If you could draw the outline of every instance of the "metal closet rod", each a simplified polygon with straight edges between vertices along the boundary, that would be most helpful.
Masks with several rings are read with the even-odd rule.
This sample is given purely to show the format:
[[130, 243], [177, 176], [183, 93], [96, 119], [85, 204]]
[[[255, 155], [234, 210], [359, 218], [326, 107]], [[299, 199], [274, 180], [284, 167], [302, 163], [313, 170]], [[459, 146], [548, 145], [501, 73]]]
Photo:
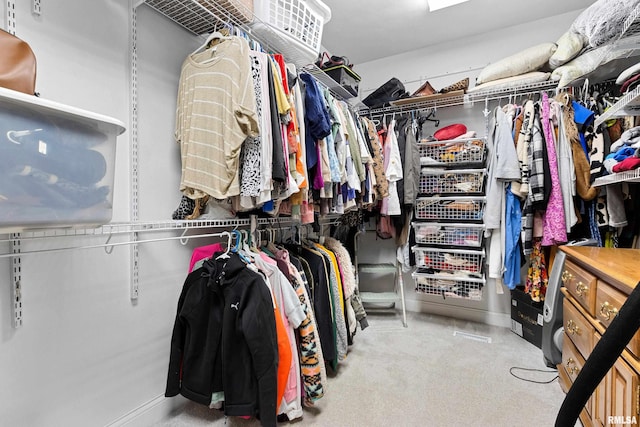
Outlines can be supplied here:
[[19, 231], [11, 234], [21, 234], [19, 239], [8, 238], [0, 239], [0, 242], [10, 242], [15, 240], [28, 241], [36, 241], [46, 239], [69, 237], [95, 237], [140, 232], [162, 231], [213, 228], [241, 227], [250, 225], [249, 219], [236, 220], [208, 221], [204, 220], [163, 222], [116, 223], [109, 224], [94, 228], [47, 229]]
[[[210, 228], [243, 228], [252, 227], [251, 219], [238, 219], [234, 220], [219, 220], [209, 221], [205, 220], [165, 222], [109, 224], [96, 229], [82, 229], [27, 231], [26, 234], [36, 234], [24, 237], [22, 233], [12, 233], [19, 236], [15, 238], [10, 237], [0, 240], [0, 242], [11, 242], [40, 241], [65, 237], [107, 237], [106, 242], [101, 244], [85, 245], [77, 245], [26, 251], [22, 250], [17, 253], [0, 253], [0, 258], [8, 258], [34, 254], [52, 253], [73, 250], [104, 248], [107, 253], [111, 253], [115, 246], [131, 245], [141, 243], [148, 243], [165, 241], [178, 240], [184, 245], [191, 239], [214, 237], [220, 237], [229, 235], [230, 229], [215, 233], [187, 234], [191, 230]], [[166, 231], [182, 230], [181, 235], [161, 238], [134, 240], [130, 239], [122, 242], [111, 242], [113, 235], [152, 232]], [[286, 227], [299, 224], [297, 220], [288, 218], [257, 218], [254, 226]], [[60, 232], [65, 234], [54, 234]]]
[[180, 236], [153, 239], [137, 240], [130, 240], [122, 242], [110, 242], [111, 235], [108, 237], [106, 242], [102, 244], [88, 245], [74, 246], [26, 251], [22, 251], [18, 253], [6, 253], [0, 254], [0, 258], [6, 258], [36, 254], [60, 252], [72, 250], [77, 250], [101, 248], [105, 248], [105, 252], [111, 255], [113, 247], [118, 246], [155, 242], [175, 240], [181, 240], [182, 245], [186, 245], [189, 239], [212, 237], [222, 237], [231, 236], [231, 233], [225, 231], [220, 233], [212, 233], [193, 235], [185, 235], [184, 233]]

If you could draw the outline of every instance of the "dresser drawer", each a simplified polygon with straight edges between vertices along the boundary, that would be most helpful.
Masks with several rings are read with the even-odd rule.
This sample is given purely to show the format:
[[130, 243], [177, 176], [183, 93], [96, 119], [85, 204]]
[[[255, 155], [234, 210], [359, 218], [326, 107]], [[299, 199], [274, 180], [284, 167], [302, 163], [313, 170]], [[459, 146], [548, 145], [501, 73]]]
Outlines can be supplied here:
[[596, 277], [568, 260], [565, 263], [563, 271], [561, 276], [563, 284], [575, 299], [591, 316], [595, 317], [596, 286], [597, 284]]
[[[607, 328], [616, 316], [620, 309], [627, 299], [626, 295], [606, 282], [598, 279], [596, 302], [596, 319]], [[631, 353], [640, 358], [640, 331], [635, 334], [627, 345], [627, 348]]]
[[[568, 384], [567, 389], [569, 389], [586, 363], [585, 359], [573, 344], [571, 340], [563, 340], [562, 365], [558, 367], [558, 374]], [[592, 394], [589, 398], [584, 408], [586, 412], [583, 417], [590, 420], [594, 409], [594, 397]]]
[[593, 347], [593, 338], [595, 333], [595, 329], [589, 322], [567, 298], [563, 302], [563, 316], [564, 332], [575, 345], [579, 352], [586, 358], [590, 354]]
[[598, 321], [606, 327], [608, 327], [613, 320], [617, 315], [621, 307], [626, 300], [627, 296], [607, 283], [602, 281], [598, 281], [596, 296], [596, 314], [595, 316]]
[[563, 341], [562, 362], [562, 368], [565, 372], [572, 385], [585, 363], [585, 359], [570, 340]]

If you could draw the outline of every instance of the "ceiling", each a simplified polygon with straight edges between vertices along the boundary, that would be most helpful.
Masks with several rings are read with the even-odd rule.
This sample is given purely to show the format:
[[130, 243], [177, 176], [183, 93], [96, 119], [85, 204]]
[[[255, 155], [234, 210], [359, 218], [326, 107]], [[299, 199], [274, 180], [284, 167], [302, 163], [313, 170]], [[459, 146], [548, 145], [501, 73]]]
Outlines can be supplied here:
[[322, 44], [327, 51], [334, 55], [347, 56], [352, 63], [358, 64], [447, 41], [479, 34], [576, 10], [581, 10], [592, 4], [595, 0], [536, 0], [535, 2], [522, 0], [473, 0], [448, 8], [428, 13], [426, 0], [321, 0], [331, 8], [332, 16], [329, 22], [324, 26]]

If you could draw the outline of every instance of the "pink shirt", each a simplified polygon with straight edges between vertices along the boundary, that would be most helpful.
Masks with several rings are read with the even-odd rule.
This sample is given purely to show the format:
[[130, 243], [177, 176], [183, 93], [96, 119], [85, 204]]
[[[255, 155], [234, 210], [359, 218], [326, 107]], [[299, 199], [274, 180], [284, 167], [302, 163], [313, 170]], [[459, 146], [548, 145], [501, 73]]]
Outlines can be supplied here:
[[189, 267], [189, 272], [193, 271], [193, 266], [199, 261], [203, 259], [212, 257], [214, 253], [224, 250], [223, 244], [219, 243], [214, 244], [200, 247], [196, 247], [193, 251]]

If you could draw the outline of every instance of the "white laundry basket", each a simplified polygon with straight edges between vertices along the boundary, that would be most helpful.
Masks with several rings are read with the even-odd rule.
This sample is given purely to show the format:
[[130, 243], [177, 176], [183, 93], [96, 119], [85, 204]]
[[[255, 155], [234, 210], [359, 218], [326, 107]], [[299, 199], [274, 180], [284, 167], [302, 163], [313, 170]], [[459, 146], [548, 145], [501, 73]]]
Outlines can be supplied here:
[[264, 47], [283, 54], [287, 60], [301, 66], [315, 62], [321, 46], [323, 25], [331, 19], [331, 9], [319, 0], [254, 0], [254, 12], [256, 19], [251, 26], [252, 30], [262, 38], [269, 41], [270, 45]]

